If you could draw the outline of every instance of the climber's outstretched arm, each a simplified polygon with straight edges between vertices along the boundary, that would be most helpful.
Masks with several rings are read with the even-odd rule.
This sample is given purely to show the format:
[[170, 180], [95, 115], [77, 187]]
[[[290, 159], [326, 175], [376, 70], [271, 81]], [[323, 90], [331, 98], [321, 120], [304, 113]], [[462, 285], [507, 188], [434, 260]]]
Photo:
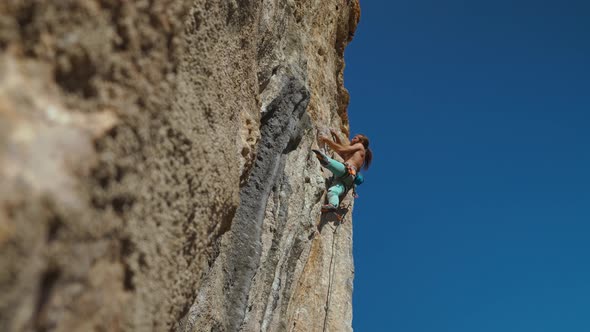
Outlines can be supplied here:
[[357, 144], [351, 145], [345, 145], [337, 143], [327, 138], [322, 136], [320, 140], [328, 145], [333, 150], [342, 156], [345, 155], [356, 152], [357, 151], [362, 149], [362, 143], [361, 145]]
[[330, 132], [336, 143], [346, 146], [348, 146], [350, 145], [350, 141], [347, 139], [342, 141], [339, 135], [335, 130], [331, 129], [330, 128]]

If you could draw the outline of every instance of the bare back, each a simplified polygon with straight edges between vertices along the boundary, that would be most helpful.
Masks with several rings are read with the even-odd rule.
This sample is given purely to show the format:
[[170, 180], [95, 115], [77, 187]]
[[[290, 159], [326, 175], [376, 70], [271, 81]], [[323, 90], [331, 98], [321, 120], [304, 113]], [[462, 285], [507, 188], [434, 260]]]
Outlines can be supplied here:
[[351, 146], [359, 149], [352, 152], [346, 152], [339, 155], [345, 160], [346, 164], [347, 163], [352, 166], [353, 166], [358, 170], [360, 170], [365, 160], [365, 148], [362, 143], [357, 143]]

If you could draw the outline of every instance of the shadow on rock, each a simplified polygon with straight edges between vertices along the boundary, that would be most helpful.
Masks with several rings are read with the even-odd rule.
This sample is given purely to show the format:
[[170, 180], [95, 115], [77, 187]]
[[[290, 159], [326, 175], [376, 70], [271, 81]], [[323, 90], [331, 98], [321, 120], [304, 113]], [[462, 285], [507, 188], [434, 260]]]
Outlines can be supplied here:
[[318, 229], [319, 233], [321, 233], [325, 225], [333, 221], [334, 226], [338, 226], [344, 223], [344, 219], [346, 215], [347, 215], [349, 211], [349, 207], [339, 207], [336, 211], [328, 212], [322, 212], [319, 225], [318, 224]]

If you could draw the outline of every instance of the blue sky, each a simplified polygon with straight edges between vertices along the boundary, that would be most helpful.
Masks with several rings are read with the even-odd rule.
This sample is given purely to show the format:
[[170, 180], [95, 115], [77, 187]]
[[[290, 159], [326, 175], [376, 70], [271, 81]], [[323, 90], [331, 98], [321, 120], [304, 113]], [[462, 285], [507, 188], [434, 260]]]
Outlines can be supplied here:
[[590, 1], [463, 1], [405, 0], [375, 1], [363, 0], [361, 20], [354, 39], [346, 51], [345, 84], [352, 96], [349, 111], [352, 133], [364, 133], [370, 138], [375, 160], [359, 192], [354, 211], [355, 286], [353, 327], [358, 331], [435, 332], [590, 332]]

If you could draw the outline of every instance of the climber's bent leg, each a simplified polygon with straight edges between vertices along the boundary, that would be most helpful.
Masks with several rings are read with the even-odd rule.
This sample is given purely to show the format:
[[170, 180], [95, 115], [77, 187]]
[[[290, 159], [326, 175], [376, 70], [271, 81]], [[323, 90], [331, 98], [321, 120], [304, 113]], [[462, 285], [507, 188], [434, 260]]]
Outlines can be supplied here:
[[312, 150], [316, 155], [320, 161], [320, 162], [323, 166], [329, 170], [337, 177], [341, 177], [346, 174], [347, 174], [346, 166], [342, 163], [329, 157], [323, 153], [318, 150]]
[[340, 195], [342, 195], [345, 191], [345, 186], [341, 183], [337, 183], [328, 189], [328, 193], [327, 195], [329, 204], [335, 207], [338, 207], [340, 202], [339, 199]]

